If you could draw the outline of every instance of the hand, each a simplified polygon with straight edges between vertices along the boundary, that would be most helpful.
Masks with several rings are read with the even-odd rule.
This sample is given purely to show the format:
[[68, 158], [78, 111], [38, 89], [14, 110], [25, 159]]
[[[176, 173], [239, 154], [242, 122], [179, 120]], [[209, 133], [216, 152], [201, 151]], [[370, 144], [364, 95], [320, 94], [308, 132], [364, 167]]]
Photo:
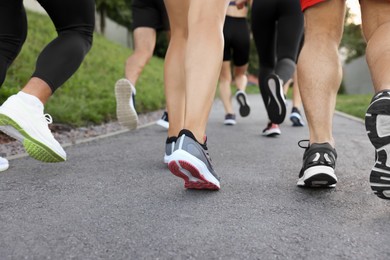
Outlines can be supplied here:
[[248, 0], [236, 0], [235, 3], [236, 1], [236, 6], [238, 9], [242, 9], [244, 7]]

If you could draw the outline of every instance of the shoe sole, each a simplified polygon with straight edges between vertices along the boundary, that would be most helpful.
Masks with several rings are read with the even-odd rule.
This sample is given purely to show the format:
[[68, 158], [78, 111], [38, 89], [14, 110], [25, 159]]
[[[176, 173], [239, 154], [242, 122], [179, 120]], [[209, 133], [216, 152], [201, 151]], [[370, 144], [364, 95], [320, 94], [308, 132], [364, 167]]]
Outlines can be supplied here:
[[271, 75], [268, 79], [267, 84], [265, 84], [266, 88], [266, 92], [267, 90], [269, 94], [269, 102], [266, 107], [267, 107], [267, 111], [269, 119], [274, 123], [276, 124], [280, 124], [284, 121], [286, 114], [286, 105], [284, 96], [283, 91], [283, 86], [280, 85], [279, 79], [275, 75]]
[[305, 125], [300, 118], [297, 113], [292, 113], [290, 116], [290, 120], [293, 124], [293, 126], [301, 127]]
[[[371, 188], [377, 196], [383, 199], [390, 199], [390, 167], [388, 167], [387, 160], [390, 154], [390, 106], [389, 108], [390, 98], [383, 98], [375, 101], [368, 108], [365, 118], [365, 124], [369, 140], [375, 148], [376, 156], [376, 160], [370, 174], [370, 184]], [[378, 128], [387, 132], [378, 132]]]
[[250, 113], [250, 108], [247, 102], [246, 97], [243, 93], [239, 93], [236, 95], [236, 99], [239, 104], [240, 108], [239, 107], [239, 112], [241, 117], [247, 117]]
[[130, 99], [132, 95], [132, 90], [130, 84], [125, 80], [118, 80], [115, 85], [115, 89], [116, 105], [117, 103], [116, 110], [117, 118], [119, 123], [130, 130], [136, 129], [138, 124], [138, 117], [136, 112], [130, 105]]
[[236, 121], [232, 119], [229, 119], [224, 121], [224, 125], [230, 125], [228, 126], [232, 125], [236, 125]]
[[335, 187], [337, 182], [337, 178], [332, 167], [326, 166], [313, 166], [305, 171], [302, 177], [298, 179], [297, 185], [301, 187], [320, 188], [333, 188]]
[[[45, 162], [51, 163], [62, 162], [66, 160], [55, 152], [55, 151], [39, 141], [33, 138], [18, 124], [12, 119], [4, 114], [0, 114], [0, 126], [2, 126], [1, 130], [8, 135], [22, 142], [23, 145], [27, 153], [33, 158], [40, 161]], [[17, 134], [11, 132], [9, 128], [10, 125], [13, 129], [11, 130], [17, 131]]]
[[168, 165], [169, 170], [176, 176], [181, 178], [185, 181], [184, 187], [188, 189], [197, 189], [216, 190], [220, 190], [220, 184], [218, 180], [210, 173], [206, 165], [201, 161], [187, 152], [182, 150], [176, 150], [171, 156], [171, 160]]

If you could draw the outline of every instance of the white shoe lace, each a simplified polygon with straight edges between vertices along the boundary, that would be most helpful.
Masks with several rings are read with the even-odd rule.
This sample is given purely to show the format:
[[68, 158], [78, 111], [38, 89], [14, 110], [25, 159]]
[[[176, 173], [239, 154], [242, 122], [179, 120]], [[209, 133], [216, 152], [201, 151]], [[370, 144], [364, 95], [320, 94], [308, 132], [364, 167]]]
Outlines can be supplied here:
[[53, 123], [53, 119], [52, 119], [51, 115], [46, 113], [46, 114], [43, 115], [47, 124], [52, 124]]

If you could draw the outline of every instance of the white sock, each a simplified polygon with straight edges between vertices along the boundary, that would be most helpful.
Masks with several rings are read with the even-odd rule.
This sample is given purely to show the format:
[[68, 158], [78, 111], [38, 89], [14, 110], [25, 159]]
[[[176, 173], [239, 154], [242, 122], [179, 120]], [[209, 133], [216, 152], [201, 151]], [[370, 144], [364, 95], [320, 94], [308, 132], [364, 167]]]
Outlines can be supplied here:
[[38, 109], [43, 111], [44, 107], [42, 102], [36, 97], [30, 94], [24, 93], [26, 92], [19, 91], [17, 94], [17, 96], [21, 98], [24, 102]]

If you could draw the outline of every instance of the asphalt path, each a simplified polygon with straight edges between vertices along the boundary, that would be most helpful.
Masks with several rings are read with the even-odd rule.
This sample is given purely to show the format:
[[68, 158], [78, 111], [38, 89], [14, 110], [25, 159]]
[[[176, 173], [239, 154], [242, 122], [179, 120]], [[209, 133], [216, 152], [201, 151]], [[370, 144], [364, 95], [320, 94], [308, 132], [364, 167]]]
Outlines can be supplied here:
[[336, 188], [323, 190], [303, 189], [296, 186], [304, 149], [298, 147], [297, 142], [308, 137], [308, 129], [292, 127], [288, 119], [281, 125], [282, 135], [275, 138], [267, 138], [260, 135], [267, 122], [261, 97], [253, 94], [250, 98], [252, 111], [248, 118], [239, 118], [236, 126], [223, 126], [224, 113], [221, 102], [217, 100], [213, 107], [207, 132], [209, 140], [208, 144], [215, 170], [222, 178], [220, 191], [207, 191], [185, 190], [183, 181], [170, 173], [163, 161], [164, 145], [167, 131], [154, 124], [131, 131], [67, 147], [68, 162], [56, 164], [45, 164], [28, 157], [11, 160], [11, 169], [0, 174], [0, 259], [390, 259], [390, 250], [388, 244], [390, 233], [390, 202], [377, 198], [371, 191], [368, 181], [369, 173], [374, 161], [374, 150], [367, 138], [362, 121], [339, 115], [334, 117], [334, 132], [337, 145], [338, 159], [336, 171], [339, 181]]

